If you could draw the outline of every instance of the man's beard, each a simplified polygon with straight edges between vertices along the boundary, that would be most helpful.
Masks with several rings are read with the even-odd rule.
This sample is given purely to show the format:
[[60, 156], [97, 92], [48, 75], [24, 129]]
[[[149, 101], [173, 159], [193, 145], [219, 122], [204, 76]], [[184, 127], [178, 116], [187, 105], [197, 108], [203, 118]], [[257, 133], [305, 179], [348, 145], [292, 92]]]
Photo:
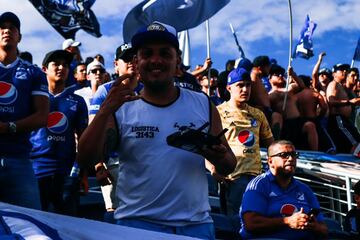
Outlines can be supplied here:
[[156, 80], [154, 81], [143, 81], [144, 86], [152, 92], [155, 93], [161, 93], [168, 90], [171, 85], [173, 85], [173, 81], [162, 81]]
[[284, 179], [288, 179], [293, 177], [294, 175], [294, 173], [292, 172], [286, 171], [283, 169], [278, 169], [278, 170], [277, 172], [280, 177]]

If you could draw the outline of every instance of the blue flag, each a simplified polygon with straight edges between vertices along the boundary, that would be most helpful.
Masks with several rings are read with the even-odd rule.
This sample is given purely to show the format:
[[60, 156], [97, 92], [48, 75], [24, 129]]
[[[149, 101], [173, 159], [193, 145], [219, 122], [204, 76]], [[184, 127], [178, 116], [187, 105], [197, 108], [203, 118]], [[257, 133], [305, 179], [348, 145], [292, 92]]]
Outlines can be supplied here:
[[78, 30], [81, 29], [96, 37], [101, 37], [100, 27], [95, 15], [90, 8], [96, 0], [29, 0], [33, 5], [48, 22], [66, 39], [70, 38], [75, 39], [75, 35]]
[[296, 46], [293, 54], [293, 58], [295, 58], [298, 56], [303, 58], [308, 59], [313, 56], [314, 56], [313, 51], [313, 46], [312, 37], [313, 33], [316, 28], [317, 24], [310, 19], [309, 15], [307, 15], [305, 22], [300, 34], [300, 37]]
[[356, 61], [360, 61], [360, 39], [359, 37], [357, 44], [353, 58], [354, 62], [356, 59]]
[[145, 0], [133, 8], [127, 15], [123, 24], [123, 34], [124, 42], [130, 42], [132, 37], [137, 31], [141, 27], [149, 25], [154, 21], [157, 21], [174, 26], [178, 32], [192, 28], [197, 26], [218, 12], [218, 11], [231, 1], [229, 0], [149, 0]]

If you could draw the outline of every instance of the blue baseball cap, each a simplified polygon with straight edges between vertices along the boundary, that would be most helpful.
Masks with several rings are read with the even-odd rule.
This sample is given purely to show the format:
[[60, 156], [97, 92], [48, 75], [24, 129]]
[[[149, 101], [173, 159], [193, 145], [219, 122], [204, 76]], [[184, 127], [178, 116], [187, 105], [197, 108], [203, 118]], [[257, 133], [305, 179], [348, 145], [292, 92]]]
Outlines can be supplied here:
[[178, 51], [179, 47], [179, 44], [177, 36], [177, 32], [175, 28], [169, 25], [156, 21], [145, 27], [139, 29], [136, 34], [132, 37], [131, 41], [132, 47], [136, 50], [144, 44], [156, 41], [163, 42], [167, 42], [174, 46]]
[[237, 66], [237, 68], [242, 68], [249, 72], [252, 70], [253, 66], [252, 62], [249, 59], [245, 58], [241, 58]]
[[228, 76], [227, 85], [230, 85], [240, 81], [251, 81], [251, 78], [249, 73], [246, 69], [242, 68], [238, 68], [236, 69], [231, 71]]
[[5, 22], [11, 22], [18, 30], [20, 33], [20, 21], [19, 19], [14, 13], [10, 12], [4, 12], [4, 13], [0, 15], [0, 24], [3, 24]]

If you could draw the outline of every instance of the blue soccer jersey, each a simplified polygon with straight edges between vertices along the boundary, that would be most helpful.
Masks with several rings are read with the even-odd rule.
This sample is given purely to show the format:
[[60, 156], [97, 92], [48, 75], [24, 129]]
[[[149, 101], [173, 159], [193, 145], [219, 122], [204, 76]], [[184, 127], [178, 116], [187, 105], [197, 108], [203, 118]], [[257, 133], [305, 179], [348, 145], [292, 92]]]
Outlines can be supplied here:
[[31, 157], [34, 161], [33, 167], [37, 177], [41, 177], [50, 175], [54, 173], [61, 173], [68, 174], [74, 162], [76, 154], [75, 132], [81, 132], [88, 126], [88, 114], [86, 104], [83, 98], [73, 93], [70, 88], [55, 96], [50, 94], [50, 108], [47, 126], [31, 133], [31, 142], [33, 146], [31, 153]]
[[[240, 233], [244, 239], [262, 238], [291, 239], [316, 239], [313, 233], [307, 230], [297, 230], [287, 227], [264, 235], [260, 234], [250, 233], [244, 228], [243, 219], [243, 214], [247, 212], [255, 212], [266, 217], [284, 217], [289, 216], [303, 208], [305, 213], [309, 213], [310, 209], [320, 209], [320, 205], [312, 191], [307, 185], [295, 179], [293, 179], [289, 187], [285, 190], [283, 189], [276, 183], [275, 178], [269, 170], [266, 173], [262, 174], [250, 181], [244, 194], [240, 211], [240, 216], [242, 224]], [[322, 221], [323, 217], [321, 213], [317, 217], [317, 221]]]
[[[39, 95], [48, 96], [48, 90], [46, 76], [41, 70], [41, 69], [29, 63], [18, 58], [18, 59], [11, 64], [6, 66], [0, 63], [0, 121], [3, 122], [16, 121], [24, 118], [32, 114], [32, 96]], [[0, 134], [0, 156], [27, 156], [31, 148], [31, 145], [29, 141], [29, 137], [30, 133], [19, 133], [15, 134]]]

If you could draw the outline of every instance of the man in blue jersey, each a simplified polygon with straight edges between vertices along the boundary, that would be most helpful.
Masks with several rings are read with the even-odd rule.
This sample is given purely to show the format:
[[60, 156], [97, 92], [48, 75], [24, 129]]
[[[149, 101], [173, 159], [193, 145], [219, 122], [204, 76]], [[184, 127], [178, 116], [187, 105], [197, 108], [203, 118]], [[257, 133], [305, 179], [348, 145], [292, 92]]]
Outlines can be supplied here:
[[323, 222], [323, 216], [320, 212], [320, 205], [313, 192], [308, 186], [294, 178], [298, 154], [295, 150], [294, 146], [291, 142], [283, 140], [279, 140], [272, 143], [268, 149], [268, 160], [269, 170], [250, 181], [244, 194], [242, 205], [240, 211], [240, 216], [242, 223], [240, 233], [243, 239], [267, 238], [276, 239], [315, 239], [325, 239], [327, 235], [327, 227]]
[[[130, 43], [124, 43], [117, 48], [116, 50], [114, 62], [115, 74], [115, 80], [104, 84], [100, 86], [94, 95], [93, 99], [92, 99], [89, 111], [89, 120], [92, 120], [102, 104], [115, 81], [119, 81], [119, 76], [129, 76], [121, 80], [137, 93], [141, 90], [142, 86], [139, 85], [135, 72], [135, 67], [133, 63], [134, 51], [132, 48]], [[104, 200], [106, 210], [109, 214], [110, 217], [114, 211], [118, 206], [118, 201], [115, 194], [117, 179], [119, 168], [119, 163], [117, 153], [115, 152], [108, 154], [111, 156], [105, 156], [105, 162], [100, 162], [94, 166], [97, 175], [97, 179], [101, 186], [101, 189]], [[111, 177], [111, 183], [109, 180], [109, 173]]]
[[33, 146], [31, 153], [31, 157], [33, 160], [33, 166], [39, 185], [41, 200], [42, 210], [48, 211], [51, 202], [54, 212], [75, 214], [69, 210], [64, 208], [63, 194], [64, 182], [74, 164], [76, 156], [76, 146], [75, 135], [79, 138], [86, 127], [88, 123], [88, 114], [86, 104], [83, 98], [73, 93], [71, 89], [65, 87], [69, 72], [69, 68], [73, 55], [63, 50], [56, 50], [47, 53], [43, 61], [43, 71], [46, 73], [50, 98], [50, 110], [47, 127], [32, 132], [31, 139]]
[[216, 136], [222, 132], [221, 120], [216, 109], [205, 94], [174, 86], [174, 78], [177, 67], [180, 63], [179, 46], [176, 30], [171, 26], [159, 22], [155, 22], [141, 29], [132, 37], [132, 47], [137, 51], [134, 59], [136, 68], [144, 85], [141, 97], [134, 95], [133, 91], [128, 85], [118, 81], [114, 83], [106, 98], [92, 122], [85, 131], [79, 142], [79, 163], [88, 164], [90, 159], [101, 160], [105, 149], [116, 150], [119, 156], [119, 174], [117, 185], [116, 194], [119, 200], [119, 206], [116, 210], [114, 216], [118, 224], [128, 226], [206, 239], [215, 239], [213, 223], [209, 214], [208, 189], [205, 165], [205, 158], [209, 160], [217, 169], [220, 174], [227, 174], [233, 171], [236, 164], [235, 157], [224, 137], [218, 137], [219, 142], [196, 148], [196, 153], [177, 148], [167, 143], [168, 136], [173, 136], [180, 131], [193, 130], [203, 127], [206, 132]]
[[31, 146], [29, 139], [30, 132], [46, 125], [49, 105], [47, 86], [45, 75], [39, 68], [17, 57], [17, 46], [21, 39], [20, 26], [20, 21], [14, 13], [6, 12], [0, 15], [0, 201], [27, 207], [40, 209], [40, 203], [37, 184], [29, 157]]

